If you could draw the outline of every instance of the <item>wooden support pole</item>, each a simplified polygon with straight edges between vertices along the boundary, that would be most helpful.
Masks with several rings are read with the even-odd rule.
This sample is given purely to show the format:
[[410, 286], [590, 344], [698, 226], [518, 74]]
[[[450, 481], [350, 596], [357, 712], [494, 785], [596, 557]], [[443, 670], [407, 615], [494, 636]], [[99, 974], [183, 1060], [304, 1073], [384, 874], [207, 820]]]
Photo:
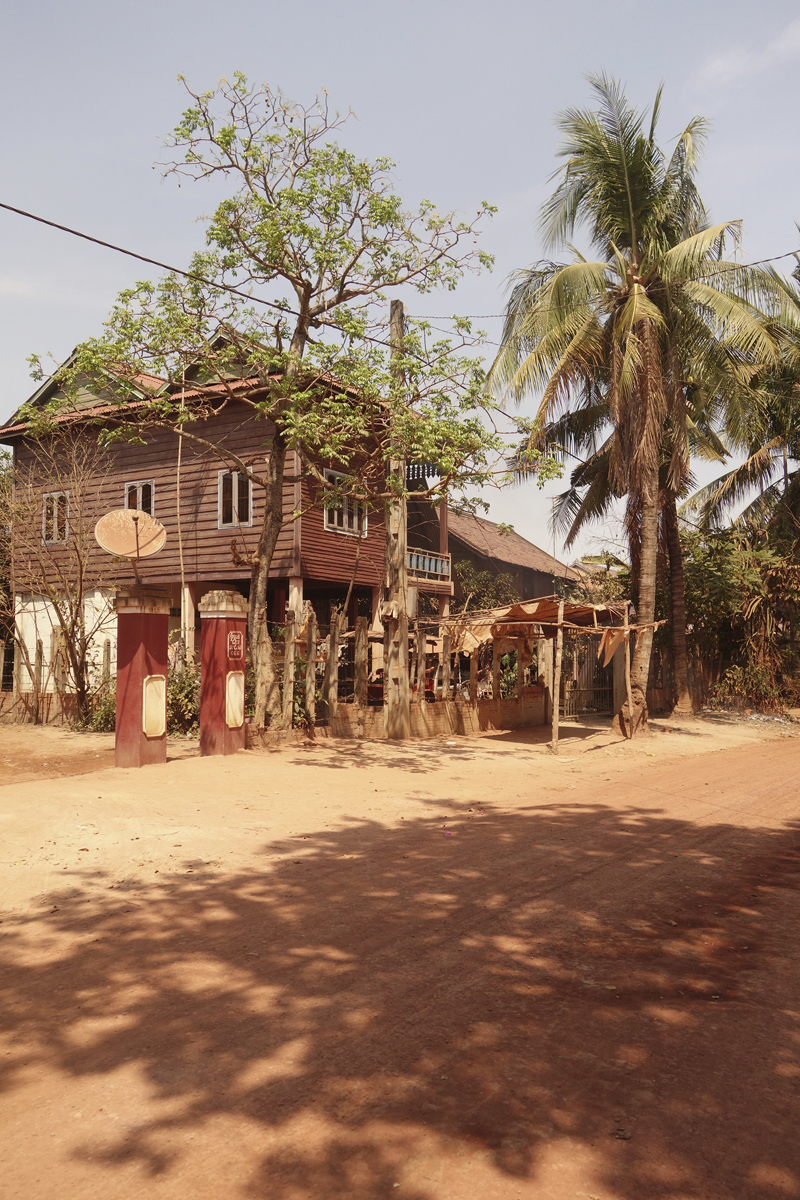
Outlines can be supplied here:
[[[408, 636], [408, 589], [406, 469], [405, 459], [390, 459], [389, 478], [394, 481], [396, 493], [387, 504], [386, 523], [387, 610], [384, 620], [384, 697], [385, 731], [388, 738], [398, 740], [410, 737], [410, 702]], [[404, 325], [404, 309], [402, 301], [392, 300], [390, 307], [390, 336], [392, 367], [395, 384], [401, 393], [405, 387], [405, 377], [400, 363], [403, 351]]]
[[559, 603], [555, 661], [553, 674], [552, 719], [552, 747], [554, 754], [558, 752], [560, 691], [563, 644], [563, 622], [564, 604], [563, 600]]
[[[417, 625], [413, 637], [413, 647], [409, 682], [410, 690], [410, 698], [412, 703], [419, 703], [422, 697], [420, 690], [420, 632], [419, 625]], [[422, 690], [424, 693], [424, 683]]]
[[316, 717], [316, 671], [317, 649], [317, 623], [315, 611], [309, 605], [307, 623], [306, 656], [305, 687], [305, 706], [307, 719], [311, 730], [314, 726]]
[[442, 696], [443, 700], [449, 700], [451, 697], [451, 635], [445, 634], [442, 639]]
[[365, 708], [367, 704], [368, 670], [368, 618], [359, 616], [355, 623], [354, 693], [356, 705], [360, 708]]
[[629, 606], [626, 601], [624, 615], [624, 628], [626, 631], [623, 641], [625, 676], [625, 680], [628, 708], [628, 730], [627, 737], [632, 740], [633, 734], [633, 722], [634, 718], [631, 683], [630, 660]]
[[469, 693], [470, 705], [474, 708], [477, 706], [478, 696], [478, 649], [474, 648], [470, 656]]
[[524, 638], [517, 638], [517, 674], [515, 694], [517, 700], [521, 702], [524, 694], [524, 677], [526, 664], [525, 653], [525, 642]]
[[285, 621], [284, 671], [283, 688], [282, 723], [284, 729], [291, 729], [293, 722], [295, 663], [295, 646], [296, 632], [295, 615], [292, 611]]
[[493, 700], [499, 700], [501, 697], [500, 678], [501, 672], [501, 656], [497, 641], [493, 639], [492, 644], [492, 696]]

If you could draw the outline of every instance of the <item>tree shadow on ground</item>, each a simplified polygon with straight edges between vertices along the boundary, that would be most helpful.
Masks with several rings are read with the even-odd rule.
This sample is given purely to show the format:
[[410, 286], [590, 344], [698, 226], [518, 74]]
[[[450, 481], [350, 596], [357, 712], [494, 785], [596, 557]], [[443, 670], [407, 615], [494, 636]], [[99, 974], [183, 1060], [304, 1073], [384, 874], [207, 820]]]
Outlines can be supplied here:
[[[526, 746], [548, 752], [551, 731], [541, 726], [516, 730], [484, 732], [480, 737], [457, 736], [394, 742], [361, 739], [309, 740], [294, 750], [293, 762], [299, 765], [325, 766], [333, 770], [348, 770], [354, 765], [374, 765], [413, 774], [427, 774], [432, 768], [440, 765], [443, 756], [467, 762], [472, 761], [484, 753], [488, 745]], [[590, 741], [595, 736], [610, 733], [610, 723], [600, 724], [570, 724], [561, 726], [560, 741], [566, 744]]]
[[180, 1175], [181, 1137], [165, 1150], [164, 1134], [199, 1133], [220, 1115], [264, 1135], [256, 1176], [226, 1193], [273, 1199], [376, 1200], [391, 1194], [421, 1200], [437, 1194], [420, 1180], [430, 1155], [471, 1154], [508, 1179], [535, 1185], [545, 1156], [556, 1143], [590, 1151], [595, 1183], [622, 1200], [764, 1199], [795, 1194], [800, 1186], [797, 1092], [800, 1075], [800, 989], [796, 957], [800, 828], [769, 831], [668, 819], [653, 812], [573, 804], [494, 814], [489, 806], [457, 818], [407, 821], [399, 830], [371, 822], [267, 846], [263, 853], [292, 855], [238, 876], [201, 870], [99, 895], [89, 880], [54, 910], [7, 928], [0, 964], [3, 1030], [25, 1057], [0, 1067], [2, 1089], [14, 1093], [37, 1063], [76, 1079], [95, 1079], [123, 1067], [137, 1069], [153, 1102], [147, 1117], [112, 1141], [86, 1142], [80, 1153], [105, 1164], [114, 1195], [113, 1170], [134, 1163], [150, 1176]]

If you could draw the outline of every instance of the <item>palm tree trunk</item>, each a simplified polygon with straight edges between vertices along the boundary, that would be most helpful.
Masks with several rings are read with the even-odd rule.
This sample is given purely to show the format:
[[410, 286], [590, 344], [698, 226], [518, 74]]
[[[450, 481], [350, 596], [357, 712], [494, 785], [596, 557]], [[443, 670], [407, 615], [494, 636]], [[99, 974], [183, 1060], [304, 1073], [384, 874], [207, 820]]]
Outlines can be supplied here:
[[639, 558], [637, 626], [643, 626], [637, 634], [631, 672], [631, 687], [633, 703], [633, 712], [629, 711], [627, 699], [618, 717], [620, 728], [631, 737], [638, 731], [646, 732], [648, 716], [646, 694], [653, 638], [653, 624], [655, 609], [657, 573], [658, 513], [658, 470], [657, 465], [649, 474], [641, 499], [641, 538]]
[[688, 684], [688, 660], [686, 636], [685, 584], [677, 512], [676, 497], [669, 492], [663, 510], [670, 566], [672, 625], [671, 635], [673, 656], [673, 672], [676, 691], [676, 702], [673, 712], [680, 715], [692, 715], [693, 707]]

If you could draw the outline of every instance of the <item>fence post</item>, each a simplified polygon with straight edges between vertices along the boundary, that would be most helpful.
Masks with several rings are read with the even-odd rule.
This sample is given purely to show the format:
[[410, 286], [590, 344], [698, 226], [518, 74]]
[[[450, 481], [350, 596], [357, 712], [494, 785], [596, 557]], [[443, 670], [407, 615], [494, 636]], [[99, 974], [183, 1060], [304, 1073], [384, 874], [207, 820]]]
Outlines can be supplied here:
[[317, 646], [317, 623], [314, 609], [309, 605], [307, 623], [306, 663], [305, 682], [305, 707], [310, 730], [314, 727], [316, 716], [316, 668]]
[[325, 695], [329, 728], [334, 735], [338, 714], [338, 652], [339, 630], [339, 609], [336, 605], [331, 610], [328, 659], [325, 678]]
[[442, 639], [442, 696], [443, 700], [449, 700], [451, 688], [451, 635], [445, 634]]
[[295, 642], [296, 632], [294, 611], [290, 613], [285, 622], [285, 642], [284, 665], [282, 722], [284, 729], [291, 729], [293, 722], [294, 686], [295, 668]]

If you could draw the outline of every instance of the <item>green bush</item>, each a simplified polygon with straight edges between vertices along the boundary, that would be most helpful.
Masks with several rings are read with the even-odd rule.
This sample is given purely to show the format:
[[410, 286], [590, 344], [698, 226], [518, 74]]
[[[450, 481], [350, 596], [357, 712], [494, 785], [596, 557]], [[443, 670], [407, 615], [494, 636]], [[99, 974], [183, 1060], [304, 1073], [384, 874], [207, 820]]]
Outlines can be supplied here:
[[200, 695], [200, 669], [191, 664], [186, 664], [182, 668], [169, 672], [167, 684], [167, 730], [169, 734], [181, 734], [191, 736], [199, 736]]
[[712, 708], [741, 710], [747, 708], [752, 708], [762, 712], [781, 712], [784, 708], [784, 701], [780, 689], [775, 683], [766, 667], [747, 662], [743, 665], [735, 665], [728, 668], [720, 682], [711, 689], [710, 704]]
[[116, 689], [114, 683], [108, 683], [99, 692], [95, 694], [91, 716], [84, 727], [93, 732], [114, 732], [116, 716]]

